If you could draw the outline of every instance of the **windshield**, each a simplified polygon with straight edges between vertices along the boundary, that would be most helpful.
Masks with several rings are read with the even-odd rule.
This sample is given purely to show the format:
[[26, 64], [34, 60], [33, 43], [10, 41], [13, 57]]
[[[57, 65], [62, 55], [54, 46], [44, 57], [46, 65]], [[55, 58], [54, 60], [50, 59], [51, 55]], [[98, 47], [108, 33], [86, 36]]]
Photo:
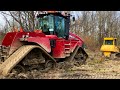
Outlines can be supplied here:
[[105, 45], [113, 45], [113, 40], [105, 40]]
[[65, 35], [65, 21], [64, 17], [57, 16], [53, 15], [46, 15], [44, 16], [40, 16], [39, 19], [39, 30], [40, 28], [43, 32], [44, 33], [48, 35], [53, 34], [55, 34], [59, 37], [64, 37]]
[[39, 29], [42, 29], [43, 32], [47, 34], [51, 34], [50, 33], [49, 31], [53, 31], [54, 30], [54, 26], [53, 15], [48, 15], [50, 16], [44, 16], [39, 18]]
[[64, 32], [65, 34], [64, 30], [65, 32], [65, 21], [63, 17], [57, 16], [55, 18], [55, 23], [56, 33], [58, 36], [59, 37], [64, 37]]

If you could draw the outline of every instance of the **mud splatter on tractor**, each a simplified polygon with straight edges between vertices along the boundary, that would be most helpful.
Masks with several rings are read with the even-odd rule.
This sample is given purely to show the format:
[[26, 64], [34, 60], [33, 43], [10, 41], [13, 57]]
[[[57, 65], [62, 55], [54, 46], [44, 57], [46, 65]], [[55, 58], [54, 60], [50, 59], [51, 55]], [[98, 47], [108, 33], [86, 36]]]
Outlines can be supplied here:
[[0, 74], [7, 76], [14, 68], [18, 69], [22, 71], [30, 70], [34, 68], [36, 68], [38, 69], [42, 67], [42, 69], [48, 69], [56, 67], [56, 63], [63, 61], [73, 61], [80, 62], [84, 63], [86, 60], [88, 56], [84, 49], [82, 47], [84, 43], [82, 39], [78, 36], [70, 32], [69, 33], [70, 25], [70, 15], [66, 13], [66, 14], [63, 15], [61, 12], [51, 12], [47, 11], [49, 12], [38, 14], [37, 16], [39, 23], [38, 21], [38, 25], [39, 29], [31, 31], [32, 32], [27, 32], [21, 29], [20, 31], [16, 32], [10, 32], [6, 34], [4, 38], [0, 47], [0, 56], [2, 63], [0, 66]]

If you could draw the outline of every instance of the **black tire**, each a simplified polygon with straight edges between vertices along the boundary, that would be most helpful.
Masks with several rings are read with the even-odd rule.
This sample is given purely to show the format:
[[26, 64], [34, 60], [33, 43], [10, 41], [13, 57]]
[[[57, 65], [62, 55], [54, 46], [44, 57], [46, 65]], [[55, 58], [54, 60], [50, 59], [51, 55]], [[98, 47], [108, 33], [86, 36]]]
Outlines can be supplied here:
[[47, 70], [54, 69], [56, 66], [56, 62], [55, 62], [52, 60], [47, 60], [45, 63], [45, 70]]
[[15, 71], [17, 71], [17, 73], [22, 73], [23, 72], [24, 74], [25, 70], [21, 65], [16, 65], [14, 68]]
[[82, 53], [80, 54], [76, 53], [78, 54], [74, 57], [76, 61], [76, 63], [80, 65], [85, 64], [87, 57], [86, 55]]

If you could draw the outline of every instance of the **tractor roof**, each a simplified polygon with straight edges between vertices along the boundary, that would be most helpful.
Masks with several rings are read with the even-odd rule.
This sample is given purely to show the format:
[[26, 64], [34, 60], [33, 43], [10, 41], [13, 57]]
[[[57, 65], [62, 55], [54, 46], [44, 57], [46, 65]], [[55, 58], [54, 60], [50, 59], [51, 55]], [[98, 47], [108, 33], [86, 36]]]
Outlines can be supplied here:
[[104, 40], [113, 40], [118, 38], [109, 37], [105, 37]]
[[67, 13], [62, 14], [64, 13], [61, 12], [53, 11], [49, 11], [47, 12], [39, 13], [37, 16], [38, 18], [42, 16], [53, 14], [53, 15], [60, 16], [65, 18], [71, 15]]

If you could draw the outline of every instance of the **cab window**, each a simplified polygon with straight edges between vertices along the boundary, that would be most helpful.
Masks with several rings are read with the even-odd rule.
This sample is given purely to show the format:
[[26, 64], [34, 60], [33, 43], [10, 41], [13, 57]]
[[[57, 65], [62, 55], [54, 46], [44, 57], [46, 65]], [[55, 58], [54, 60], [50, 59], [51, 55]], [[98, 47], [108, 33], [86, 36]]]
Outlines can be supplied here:
[[113, 45], [113, 40], [105, 40], [105, 45]]
[[55, 25], [56, 33], [58, 37], [64, 37], [64, 32], [65, 34], [64, 30], [65, 32], [65, 19], [64, 18], [59, 16], [55, 16]]

